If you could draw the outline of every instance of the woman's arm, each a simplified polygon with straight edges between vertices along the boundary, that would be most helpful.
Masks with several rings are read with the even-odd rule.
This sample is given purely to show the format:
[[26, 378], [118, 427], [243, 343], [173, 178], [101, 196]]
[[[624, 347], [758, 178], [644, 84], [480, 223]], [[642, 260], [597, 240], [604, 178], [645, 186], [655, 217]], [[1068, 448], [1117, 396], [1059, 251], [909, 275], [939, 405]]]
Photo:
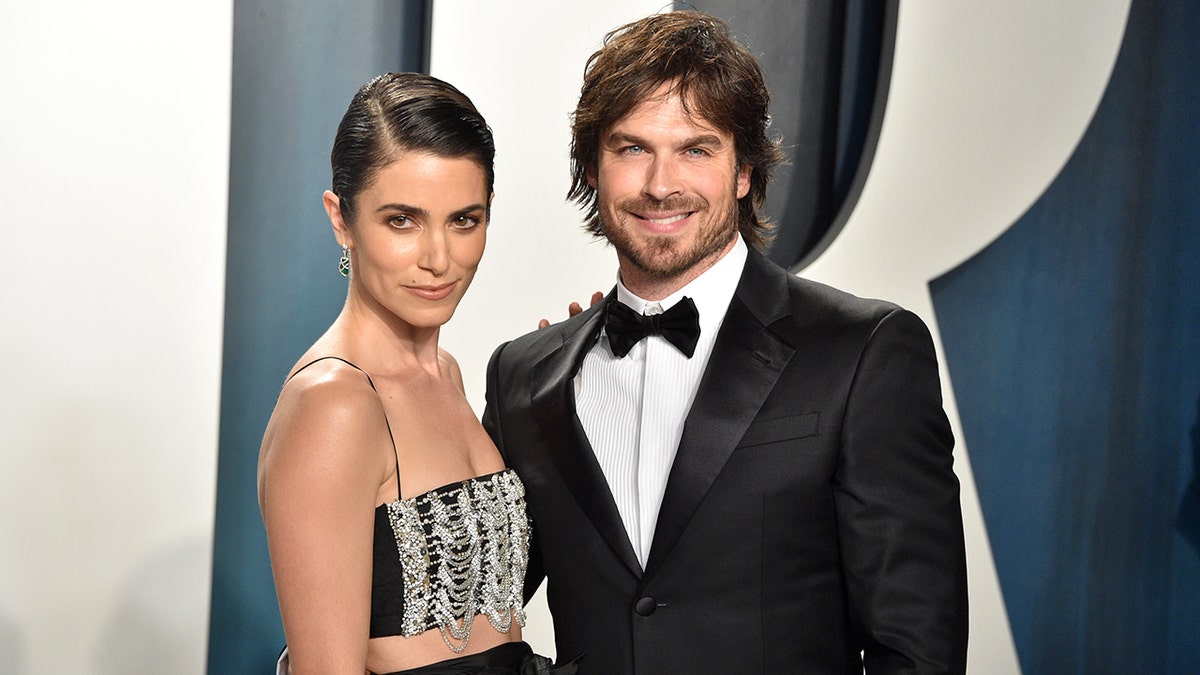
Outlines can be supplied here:
[[390, 450], [381, 403], [361, 372], [333, 363], [300, 373], [285, 386], [265, 435], [259, 463], [259, 497], [292, 671], [295, 675], [344, 673], [360, 675], [365, 671], [369, 630], [374, 512], [380, 487], [394, 464], [382, 449]]

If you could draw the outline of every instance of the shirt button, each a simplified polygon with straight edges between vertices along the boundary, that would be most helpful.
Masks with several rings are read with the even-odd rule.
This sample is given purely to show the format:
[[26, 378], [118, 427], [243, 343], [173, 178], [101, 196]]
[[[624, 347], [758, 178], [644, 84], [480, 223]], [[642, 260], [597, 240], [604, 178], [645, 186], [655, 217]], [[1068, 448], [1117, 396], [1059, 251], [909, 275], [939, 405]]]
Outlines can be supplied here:
[[656, 603], [652, 597], [647, 596], [639, 598], [636, 602], [634, 609], [640, 616], [647, 617], [654, 613], [656, 609]]

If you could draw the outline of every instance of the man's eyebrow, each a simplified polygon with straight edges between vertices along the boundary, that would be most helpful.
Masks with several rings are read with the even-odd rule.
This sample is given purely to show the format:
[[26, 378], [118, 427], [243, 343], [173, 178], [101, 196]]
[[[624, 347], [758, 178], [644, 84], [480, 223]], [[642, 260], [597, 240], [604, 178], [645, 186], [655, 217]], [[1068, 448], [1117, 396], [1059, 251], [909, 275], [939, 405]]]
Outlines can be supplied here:
[[[723, 147], [724, 143], [720, 137], [715, 134], [706, 133], [686, 138], [677, 143], [677, 147], [694, 147], [698, 146]], [[606, 140], [606, 144], [647, 146], [647, 142], [636, 135], [624, 132], [613, 132]]]
[[621, 132], [614, 132], [604, 139], [606, 145], [620, 144], [621, 145], [635, 145], [642, 146], [646, 144], [644, 140], [632, 134]]
[[718, 136], [714, 134], [703, 134], [684, 139], [681, 145], [685, 147], [704, 146], [715, 146], [719, 147], [723, 145], [722, 139]]

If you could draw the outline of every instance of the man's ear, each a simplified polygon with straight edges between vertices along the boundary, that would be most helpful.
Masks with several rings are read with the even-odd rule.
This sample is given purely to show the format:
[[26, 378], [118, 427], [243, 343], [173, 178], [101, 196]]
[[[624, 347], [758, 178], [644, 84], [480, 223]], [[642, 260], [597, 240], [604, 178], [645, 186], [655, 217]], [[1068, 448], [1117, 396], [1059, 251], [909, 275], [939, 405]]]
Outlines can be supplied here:
[[330, 190], [326, 190], [323, 194], [323, 203], [339, 246], [353, 247], [353, 237], [350, 229], [345, 222], [340, 206], [340, 200], [338, 196]]
[[591, 166], [586, 169], [585, 173], [588, 184], [594, 189], [598, 189], [597, 178], [597, 170], [595, 166]]
[[750, 189], [750, 179], [752, 174], [753, 168], [747, 164], [741, 164], [738, 168], [738, 172], [736, 182], [737, 199], [739, 200], [747, 195]]

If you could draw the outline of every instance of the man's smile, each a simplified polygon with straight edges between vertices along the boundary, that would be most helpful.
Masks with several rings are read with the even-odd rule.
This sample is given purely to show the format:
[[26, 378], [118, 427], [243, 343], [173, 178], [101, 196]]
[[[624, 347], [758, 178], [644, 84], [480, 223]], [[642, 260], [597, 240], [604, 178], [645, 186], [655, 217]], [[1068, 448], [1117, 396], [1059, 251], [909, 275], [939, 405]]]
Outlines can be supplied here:
[[635, 214], [641, 219], [656, 225], [668, 225], [686, 218], [695, 212], [688, 211], [671, 215], [647, 214], [649, 213]]

